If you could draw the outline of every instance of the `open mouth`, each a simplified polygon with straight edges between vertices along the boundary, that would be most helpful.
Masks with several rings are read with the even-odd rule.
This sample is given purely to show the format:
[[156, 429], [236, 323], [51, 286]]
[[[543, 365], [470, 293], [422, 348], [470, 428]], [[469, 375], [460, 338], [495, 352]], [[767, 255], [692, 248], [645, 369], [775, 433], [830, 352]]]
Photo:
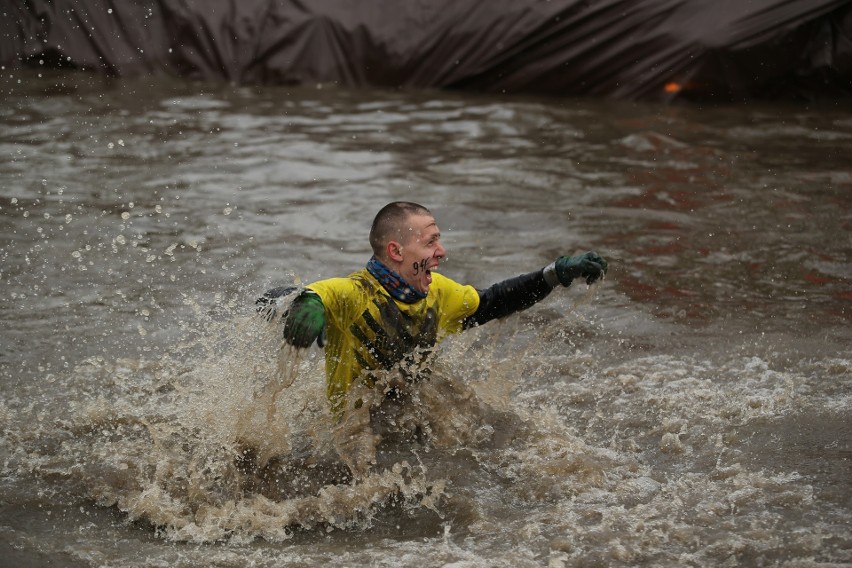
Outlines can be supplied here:
[[432, 266], [425, 269], [423, 275], [424, 281], [427, 287], [432, 283], [433, 279], [433, 271], [437, 271], [438, 266], [437, 264]]

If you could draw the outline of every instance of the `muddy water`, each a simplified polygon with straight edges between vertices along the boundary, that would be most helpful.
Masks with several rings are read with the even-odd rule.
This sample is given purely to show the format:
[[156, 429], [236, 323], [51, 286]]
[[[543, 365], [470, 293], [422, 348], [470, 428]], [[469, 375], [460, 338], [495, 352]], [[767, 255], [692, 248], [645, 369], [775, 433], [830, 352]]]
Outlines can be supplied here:
[[[478, 97], [435, 92], [408, 93], [220, 86], [4, 71], [0, 104], [0, 309], [4, 323], [0, 351], [0, 564], [22, 566], [327, 566], [826, 566], [852, 563], [850, 468], [852, 388], [850, 231], [852, 115], [848, 106], [659, 107], [597, 101]], [[436, 213], [449, 254], [443, 273], [480, 287], [544, 265], [556, 256], [594, 248], [611, 260], [605, 283], [560, 290], [529, 311], [452, 338], [436, 353], [430, 380], [416, 385], [403, 405], [386, 404], [373, 418], [380, 440], [374, 469], [354, 480], [338, 455], [323, 395], [321, 352], [280, 350], [278, 330], [253, 314], [253, 299], [268, 287], [349, 273], [366, 262], [368, 225], [379, 206], [397, 198], [423, 202]]]

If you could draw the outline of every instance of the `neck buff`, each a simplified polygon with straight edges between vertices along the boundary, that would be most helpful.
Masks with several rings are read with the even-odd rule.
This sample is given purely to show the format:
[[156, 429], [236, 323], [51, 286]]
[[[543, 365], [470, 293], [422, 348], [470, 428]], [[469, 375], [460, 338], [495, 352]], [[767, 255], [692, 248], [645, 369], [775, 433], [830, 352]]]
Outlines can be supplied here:
[[374, 255], [368, 262], [366, 267], [369, 273], [374, 276], [390, 295], [396, 299], [406, 303], [413, 303], [426, 297], [426, 294], [413, 289], [402, 277], [393, 271], [375, 257]]

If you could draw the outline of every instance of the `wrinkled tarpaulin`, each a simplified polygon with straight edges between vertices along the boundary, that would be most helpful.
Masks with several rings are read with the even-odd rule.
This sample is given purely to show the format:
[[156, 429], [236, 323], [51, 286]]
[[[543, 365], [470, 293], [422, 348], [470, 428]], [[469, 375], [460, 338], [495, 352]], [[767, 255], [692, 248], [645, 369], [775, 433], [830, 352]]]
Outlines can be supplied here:
[[671, 99], [682, 94], [727, 99], [812, 97], [819, 94], [852, 95], [852, 2], [845, 0], [183, 0], [0, 0], [0, 63], [7, 69], [28, 65], [65, 66], [124, 76], [164, 72], [194, 79], [269, 84], [331, 83], [346, 86], [462, 89], [482, 92], [601, 96], [617, 99]]

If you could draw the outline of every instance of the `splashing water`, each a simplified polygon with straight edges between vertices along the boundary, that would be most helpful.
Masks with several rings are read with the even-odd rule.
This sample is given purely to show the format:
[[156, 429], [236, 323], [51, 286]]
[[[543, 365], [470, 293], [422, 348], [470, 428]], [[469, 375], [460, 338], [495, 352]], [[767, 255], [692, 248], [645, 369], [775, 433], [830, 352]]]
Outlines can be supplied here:
[[[0, 196], [4, 331], [0, 365], [0, 564], [87, 566], [507, 566], [826, 566], [852, 563], [849, 441], [852, 382], [849, 330], [848, 216], [846, 148], [852, 125], [844, 109], [813, 111], [765, 106], [650, 109], [604, 103], [458, 97], [451, 95], [230, 88], [200, 94], [197, 86], [84, 80], [63, 91], [51, 90], [54, 79], [16, 83], [15, 92], [0, 100], [7, 196]], [[408, 385], [397, 399], [385, 396], [386, 383], [357, 394], [366, 404], [337, 423], [327, 411], [321, 350], [282, 350], [280, 330], [245, 309], [270, 280], [310, 281], [364, 264], [364, 223], [386, 200], [414, 196], [434, 207], [453, 257], [443, 268], [456, 280], [486, 285], [550, 262], [568, 247], [593, 247], [612, 260], [607, 281], [588, 290], [580, 283], [513, 317], [450, 338], [432, 354], [430, 379]]]

